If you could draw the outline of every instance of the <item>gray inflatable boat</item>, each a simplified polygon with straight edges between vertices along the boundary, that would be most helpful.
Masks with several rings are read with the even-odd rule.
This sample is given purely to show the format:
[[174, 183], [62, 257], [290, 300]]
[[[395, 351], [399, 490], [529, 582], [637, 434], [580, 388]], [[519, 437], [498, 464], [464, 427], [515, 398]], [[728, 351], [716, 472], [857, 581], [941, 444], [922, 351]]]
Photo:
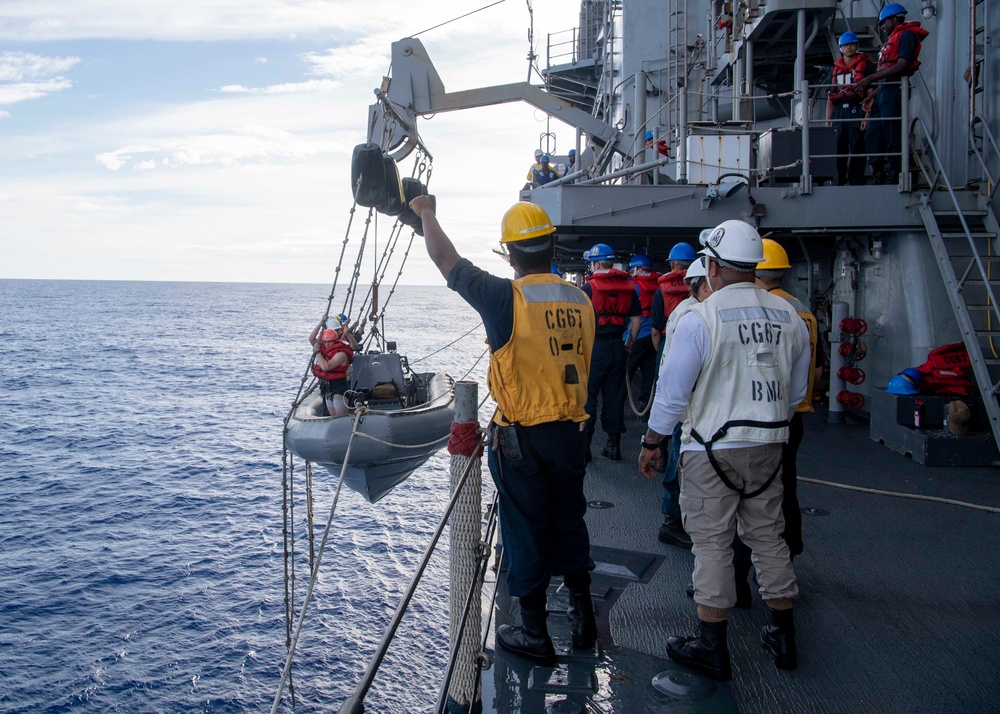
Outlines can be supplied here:
[[[377, 502], [447, 443], [454, 416], [454, 380], [445, 373], [404, 373], [405, 358], [395, 353], [355, 355], [350, 379], [351, 389], [346, 396], [349, 406], [366, 408], [358, 424], [358, 433], [354, 438], [345, 475], [345, 484], [373, 503]], [[355, 411], [343, 416], [323, 416], [324, 404], [317, 391], [297, 406], [289, 421], [286, 442], [289, 450], [303, 459], [323, 466], [339, 479], [355, 420]]]

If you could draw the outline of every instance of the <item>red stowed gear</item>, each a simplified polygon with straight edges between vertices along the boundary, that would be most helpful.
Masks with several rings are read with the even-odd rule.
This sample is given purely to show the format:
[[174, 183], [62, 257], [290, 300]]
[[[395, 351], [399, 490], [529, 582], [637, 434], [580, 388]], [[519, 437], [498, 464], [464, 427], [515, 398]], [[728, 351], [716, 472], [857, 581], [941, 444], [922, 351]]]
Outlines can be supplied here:
[[690, 290], [688, 286], [684, 281], [686, 274], [686, 270], [675, 270], [658, 278], [658, 286], [663, 296], [664, 308], [664, 319], [668, 318], [678, 304], [690, 295]]
[[902, 33], [906, 31], [912, 31], [917, 37], [917, 42], [915, 54], [912, 63], [907, 69], [903, 76], [912, 76], [921, 65], [918, 59], [922, 40], [928, 36], [929, 32], [921, 27], [919, 22], [907, 22], [896, 26], [880, 51], [877, 69], [881, 70], [896, 64], [899, 57], [899, 43]]
[[[841, 89], [831, 89], [829, 93], [829, 100], [833, 102], [861, 102], [865, 97], [865, 93], [860, 93], [851, 85], [855, 85], [873, 70], [873, 63], [864, 53], [858, 53], [854, 58], [853, 64], [848, 65], [844, 57], [840, 57], [834, 62], [833, 75], [833, 84], [844, 87]], [[838, 78], [846, 76], [844, 80], [838, 81]]]
[[638, 289], [638, 297], [642, 312], [642, 317], [647, 318], [651, 316], [652, 312], [653, 297], [658, 288], [659, 273], [652, 273], [633, 276], [632, 280]]
[[328, 345], [322, 342], [320, 344], [320, 353], [327, 360], [331, 360], [337, 353], [343, 353], [347, 355], [347, 362], [331, 371], [323, 371], [317, 364], [313, 363], [311, 367], [313, 374], [320, 379], [330, 381], [334, 381], [346, 379], [349, 367], [353, 360], [354, 352], [348, 343], [338, 340]]
[[623, 271], [615, 269], [611, 269], [606, 272], [591, 275], [589, 282], [592, 294], [591, 298], [598, 317], [598, 327], [610, 324], [624, 327], [631, 308], [631, 297], [635, 292], [635, 288], [628, 274]]

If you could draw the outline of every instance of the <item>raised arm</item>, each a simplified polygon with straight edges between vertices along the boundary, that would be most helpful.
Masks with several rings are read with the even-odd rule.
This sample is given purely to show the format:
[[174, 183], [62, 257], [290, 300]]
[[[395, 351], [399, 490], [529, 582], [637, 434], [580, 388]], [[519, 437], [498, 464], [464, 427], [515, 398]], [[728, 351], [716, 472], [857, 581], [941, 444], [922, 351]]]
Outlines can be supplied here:
[[424, 195], [413, 199], [409, 204], [414, 213], [422, 219], [425, 246], [429, 256], [444, 277], [447, 278], [452, 269], [461, 257], [450, 240], [441, 227], [435, 215], [432, 200], [429, 196]]

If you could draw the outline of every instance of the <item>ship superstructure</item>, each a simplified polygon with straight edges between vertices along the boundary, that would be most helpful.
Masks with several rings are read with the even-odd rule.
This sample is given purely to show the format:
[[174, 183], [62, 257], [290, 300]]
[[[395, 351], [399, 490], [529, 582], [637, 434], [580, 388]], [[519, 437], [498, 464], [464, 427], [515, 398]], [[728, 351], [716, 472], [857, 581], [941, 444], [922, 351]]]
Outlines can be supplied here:
[[[729, 219], [744, 219], [785, 246], [793, 262], [784, 287], [813, 308], [827, 334], [832, 419], [853, 408], [872, 418], [873, 435], [927, 463], [992, 463], [997, 457], [995, 442], [1000, 435], [1000, 312], [997, 305], [998, 227], [994, 202], [1000, 169], [996, 85], [1000, 72], [1000, 13], [995, 2], [908, 2], [909, 16], [931, 32], [922, 45], [920, 70], [903, 84], [901, 173], [888, 185], [838, 186], [836, 129], [824, 116], [839, 34], [849, 30], [858, 35], [860, 49], [875, 57], [881, 41], [876, 26], [882, 2], [822, 0], [627, 0], [583, 0], [579, 27], [548, 36], [544, 88], [525, 83], [448, 93], [419, 40], [405, 39], [393, 45], [393, 78], [372, 110], [373, 135], [386, 134], [398, 159], [417, 145], [416, 121], [421, 114], [522, 100], [577, 128], [577, 165], [569, 176], [521, 195], [547, 209], [558, 229], [557, 257], [564, 270], [584, 270], [583, 252], [596, 242], [608, 243], [622, 256], [643, 252], [662, 262], [676, 240], [696, 242], [701, 231]], [[959, 450], [967, 459], [937, 453], [924, 437], [897, 430], [896, 404], [881, 403], [879, 393], [900, 370], [924, 363], [931, 348], [960, 341], [967, 343], [980, 397], [979, 424], [994, 437]], [[839, 330], [843, 317], [864, 319], [868, 328], [862, 339]], [[863, 383], [851, 384], [836, 375], [845, 364], [862, 370]]]

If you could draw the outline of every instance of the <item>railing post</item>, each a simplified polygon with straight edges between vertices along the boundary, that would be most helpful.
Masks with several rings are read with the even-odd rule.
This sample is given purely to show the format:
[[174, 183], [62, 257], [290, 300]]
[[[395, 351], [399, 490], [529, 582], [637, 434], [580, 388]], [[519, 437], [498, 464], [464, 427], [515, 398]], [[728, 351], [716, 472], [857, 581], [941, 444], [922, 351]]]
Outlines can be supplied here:
[[808, 100], [809, 92], [808, 80], [802, 80], [800, 84], [800, 106], [802, 121], [802, 165], [801, 194], [811, 194], [812, 183], [811, 178], [810, 153], [810, 133], [811, 113]]
[[901, 145], [901, 167], [899, 179], [899, 192], [910, 192], [912, 188], [912, 183], [910, 171], [910, 139], [909, 114], [910, 88], [908, 78], [904, 76], [901, 80], [901, 125], [900, 129]]
[[686, 123], [687, 113], [687, 97], [686, 82], [684, 87], [680, 89], [679, 102], [679, 112], [680, 116], [678, 124], [678, 130], [677, 134], [678, 138], [677, 154], [678, 160], [678, 171], [677, 175], [679, 184], [687, 184], [688, 180], [687, 153], [687, 127]]
[[[450, 644], [452, 652], [458, 651], [449, 689], [449, 710], [456, 706], [463, 711], [470, 711], [477, 688], [480, 654], [481, 598], [477, 592], [469, 600], [469, 593], [475, 585], [482, 532], [481, 488], [482, 484], [481, 456], [477, 449], [470, 456], [455, 452], [449, 443], [451, 454], [451, 491], [453, 495], [465, 472], [469, 468], [469, 475], [462, 493], [458, 496], [451, 519], [449, 551], [450, 555], [450, 580], [449, 599], [450, 621]], [[472, 425], [478, 426], [478, 384], [473, 381], [456, 382], [454, 424], [466, 431]], [[470, 605], [469, 613], [465, 614], [467, 601]]]

